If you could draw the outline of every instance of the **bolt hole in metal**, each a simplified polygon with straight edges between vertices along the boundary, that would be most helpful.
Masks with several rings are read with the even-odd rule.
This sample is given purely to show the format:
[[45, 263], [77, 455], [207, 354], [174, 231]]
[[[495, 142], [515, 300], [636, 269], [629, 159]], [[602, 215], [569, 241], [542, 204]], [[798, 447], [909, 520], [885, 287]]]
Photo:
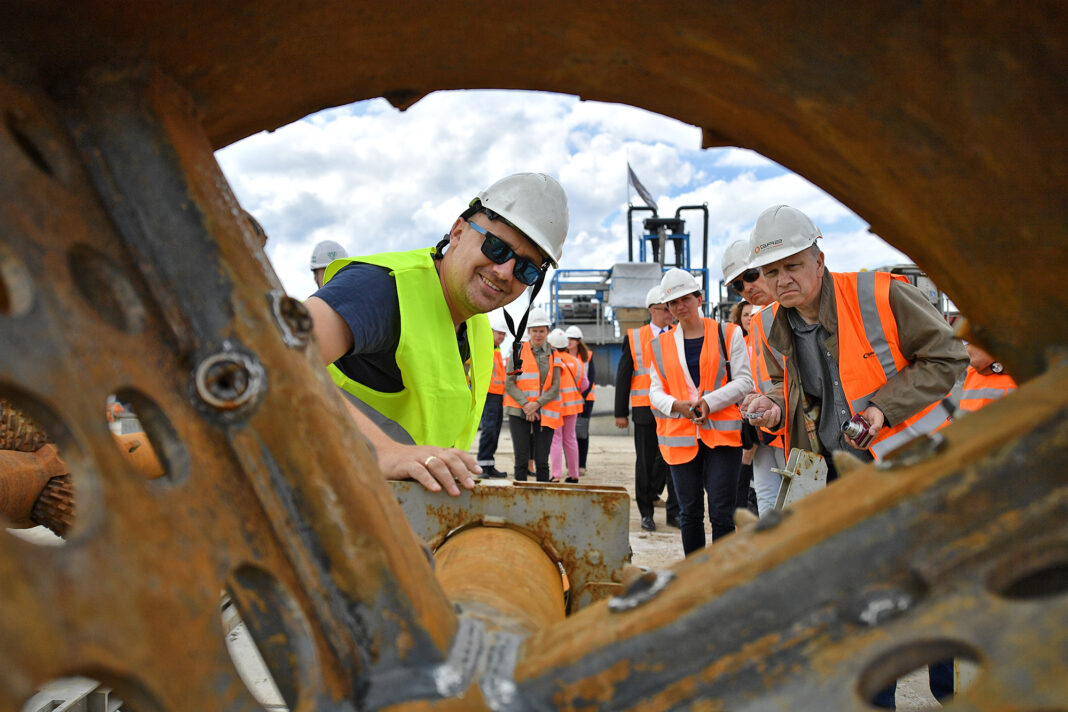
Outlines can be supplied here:
[[0, 247], [0, 316], [15, 317], [21, 316], [29, 312], [33, 304], [34, 290], [32, 278], [29, 271], [20, 260], [4, 248]]
[[1010, 600], [1024, 601], [1045, 599], [1068, 594], [1068, 542], [1047, 543], [1030, 547], [1021, 552], [1015, 552], [994, 568], [988, 580], [988, 587], [993, 593]]
[[258, 703], [268, 710], [296, 709], [302, 696], [311, 696], [313, 683], [319, 671], [318, 660], [305, 617], [292, 596], [273, 575], [258, 566], [246, 564], [236, 568], [228, 581], [220, 603], [221, 618], [228, 651], [240, 678]]
[[204, 402], [216, 409], [225, 411], [236, 410], [251, 403], [260, 393], [263, 386], [265, 377], [262, 366], [249, 355], [238, 351], [224, 349], [205, 358], [197, 367], [195, 374], [195, 384], [197, 393]]
[[147, 479], [160, 479], [175, 485], [187, 479], [190, 468], [190, 458], [188, 452], [168, 418], [153, 400], [138, 390], [130, 388], [123, 388], [107, 398], [106, 405], [106, 415], [113, 440], [127, 462], [134, 470]]
[[877, 696], [891, 685], [907, 677], [918, 675], [927, 680], [930, 668], [942, 664], [952, 670], [952, 681], [946, 680], [950, 690], [955, 688], [957, 693], [963, 692], [972, 684], [979, 673], [982, 661], [978, 652], [964, 643], [947, 639], [935, 639], [905, 643], [884, 653], [871, 663], [860, 676], [858, 690], [860, 697], [874, 708]]
[[140, 333], [144, 328], [146, 321], [145, 309], [136, 290], [120, 268], [107, 257], [88, 245], [74, 245], [68, 255], [68, 266], [72, 279], [82, 296], [100, 318], [116, 329], [131, 334]]
[[46, 546], [59, 546], [88, 528], [97, 496], [95, 472], [92, 463], [57, 413], [40, 400], [15, 386], [0, 383], [0, 523], [14, 536], [30, 543]]

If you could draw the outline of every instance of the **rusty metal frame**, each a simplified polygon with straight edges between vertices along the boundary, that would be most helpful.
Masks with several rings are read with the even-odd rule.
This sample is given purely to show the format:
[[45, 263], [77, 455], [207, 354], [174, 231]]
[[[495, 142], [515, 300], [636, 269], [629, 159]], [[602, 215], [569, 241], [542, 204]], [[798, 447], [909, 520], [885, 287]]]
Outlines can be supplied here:
[[[79, 510], [66, 547], [43, 549], [4, 535], [0, 545], [0, 709], [16, 709], [47, 679], [80, 673], [101, 681], [137, 710], [256, 709], [227, 657], [217, 611], [220, 590], [230, 591], [292, 709], [354, 709], [407, 703], [466, 709], [867, 709], [864, 698], [903, 671], [949, 654], [974, 658], [981, 668], [976, 682], [953, 703], [956, 710], [1059, 709], [1067, 698], [1068, 512], [1064, 288], [1068, 10], [1063, 3], [765, 3], [645, 2], [617, 10], [575, 2], [355, 5], [347, 2], [123, 3], [16, 0], [0, 6], [0, 392], [47, 429], [71, 468]], [[946, 447], [914, 464], [880, 472], [868, 467], [799, 503], [773, 527], [747, 530], [682, 563], [671, 576], [633, 584], [649, 598], [626, 611], [601, 602], [525, 639], [480, 632], [450, 606], [361, 438], [348, 427], [344, 406], [303, 340], [300, 310], [278, 303], [279, 283], [214, 160], [213, 149], [328, 106], [381, 94], [401, 107], [436, 89], [486, 86], [572, 92], [590, 99], [631, 103], [702, 126], [706, 145], [746, 145], [798, 171], [841, 199], [934, 277], [971, 321], [968, 335], [998, 355], [1025, 385], [1014, 395], [945, 429]], [[101, 413], [107, 396], [121, 389], [137, 394], [149, 436], [168, 474], [146, 482], [117, 453]], [[465, 659], [465, 689], [438, 684], [457, 659]]]

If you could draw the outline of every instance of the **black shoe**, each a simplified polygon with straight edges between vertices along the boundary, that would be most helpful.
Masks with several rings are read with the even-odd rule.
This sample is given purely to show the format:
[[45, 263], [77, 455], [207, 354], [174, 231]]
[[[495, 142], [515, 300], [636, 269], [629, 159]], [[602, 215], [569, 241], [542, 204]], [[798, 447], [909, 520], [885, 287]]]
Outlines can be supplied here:
[[668, 517], [666, 521], [667, 526], [681, 529], [681, 525], [680, 521], [678, 517]]
[[507, 474], [498, 470], [492, 466], [484, 467], [481, 477], [486, 478], [506, 478], [509, 476]]
[[646, 531], [656, 531], [656, 526], [652, 516], [641, 517], [641, 528]]
[[577, 483], [580, 481], [576, 478], [568, 477], [563, 480], [568, 483]]

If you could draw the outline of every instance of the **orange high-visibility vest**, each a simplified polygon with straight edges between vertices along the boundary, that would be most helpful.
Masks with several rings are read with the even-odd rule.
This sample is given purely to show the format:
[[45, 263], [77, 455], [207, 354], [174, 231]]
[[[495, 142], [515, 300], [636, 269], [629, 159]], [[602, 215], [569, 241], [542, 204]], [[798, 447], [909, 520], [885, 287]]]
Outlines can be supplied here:
[[[882, 272], [859, 272], [855, 273], [831, 273], [834, 283], [838, 325], [839, 367], [842, 388], [852, 416], [868, 407], [871, 399], [886, 382], [909, 364], [901, 352], [897, 325], [891, 309], [889, 295], [891, 280], [907, 281], [904, 277]], [[917, 436], [933, 432], [948, 423], [949, 415], [939, 399], [904, 421], [892, 427], [883, 427], [869, 449], [877, 459]], [[789, 423], [788, 396], [783, 416], [783, 423]], [[789, 394], [788, 385], [784, 374], [784, 394]], [[787, 433], [787, 453], [789, 444]]]
[[[690, 462], [698, 453], [698, 439], [709, 447], [726, 446], [740, 447], [742, 418], [737, 404], [732, 404], [710, 415], [700, 427], [686, 417], [676, 413], [664, 414], [656, 419], [658, 442], [663, 458], [670, 465]], [[675, 330], [660, 335], [652, 344], [652, 361], [666, 393], [677, 400], [692, 400], [686, 378], [687, 368], [684, 355], [678, 351]], [[728, 381], [725, 361], [720, 357], [719, 342], [719, 323], [712, 319], [704, 318], [704, 339], [700, 359], [700, 383], [696, 384], [699, 396], [723, 387]], [[728, 349], [734, 333], [739, 327], [733, 323], [725, 327], [725, 345]]]
[[[783, 355], [768, 344], [772, 324], [779, 305], [777, 301], [753, 314], [751, 318], [749, 335], [751, 371], [756, 389], [761, 393], [767, 393], [772, 387], [771, 378], [763, 357], [764, 352], [773, 354], [780, 363], [785, 373], [785, 359]], [[784, 448], [784, 436], [780, 433], [770, 443], [771, 447]]]
[[1017, 385], [1011, 377], [1004, 373], [998, 374], [983, 375], [969, 365], [967, 369], [959, 406], [963, 410], [973, 412], [1006, 395], [1016, 389]]
[[490, 384], [488, 388], [488, 393], [495, 394], [505, 394], [505, 372], [503, 356], [499, 348], [494, 350], [494, 365]]
[[[585, 398], [585, 400], [592, 402], [596, 401], [595, 392], [596, 386], [589, 377], [589, 364], [592, 360], [593, 356], [593, 351], [587, 347], [587, 357], [584, 361], [580, 358], [578, 359], [582, 365], [582, 371], [590, 385], [590, 388]], [[580, 376], [579, 383], [582, 380]]]
[[649, 393], [650, 381], [650, 370], [652, 366], [652, 349], [651, 345], [653, 338], [651, 326], [647, 324], [637, 328], [628, 329], [628, 339], [633, 365], [633, 369], [630, 386], [630, 405], [632, 409], [636, 407], [650, 407]]
[[556, 351], [553, 356], [560, 367], [560, 397], [550, 405], [554, 411], [558, 410], [562, 416], [578, 414], [582, 412], [584, 403], [578, 384], [581, 380], [582, 365], [580, 360], [566, 352]]
[[[516, 377], [516, 385], [524, 393], [527, 402], [536, 401], [544, 390], [548, 390], [552, 386], [554, 368], [559, 362], [555, 359], [550, 359], [550, 365], [544, 384], [539, 383], [540, 375], [537, 363], [529, 342], [523, 342], [521, 354], [522, 368]], [[540, 408], [540, 425], [556, 429], [562, 425], [562, 413], [550, 403]], [[505, 391], [502, 404], [507, 407], [522, 408], [520, 404]]]

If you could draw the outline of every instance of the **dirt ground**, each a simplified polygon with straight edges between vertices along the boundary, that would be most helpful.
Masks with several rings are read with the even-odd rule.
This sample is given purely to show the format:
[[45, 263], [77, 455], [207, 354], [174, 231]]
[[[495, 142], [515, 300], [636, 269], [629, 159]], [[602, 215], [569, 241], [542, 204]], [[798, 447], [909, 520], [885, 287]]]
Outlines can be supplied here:
[[[658, 505], [653, 516], [658, 529], [654, 532], [644, 532], [640, 526], [640, 518], [634, 498], [634, 471], [635, 454], [633, 438], [620, 431], [620, 435], [591, 435], [584, 483], [625, 487], [631, 499], [630, 526], [630, 543], [633, 553], [633, 564], [649, 568], [667, 568], [684, 559], [679, 529], [666, 526], [664, 507]], [[941, 709], [941, 705], [931, 696], [925, 669], [915, 671], [900, 680], [897, 691], [897, 709], [903, 712], [921, 712]], [[496, 468], [510, 474], [514, 460], [510, 438], [505, 427], [501, 433], [496, 460]], [[706, 517], [706, 540], [711, 543], [711, 530]], [[666, 492], [660, 499], [666, 499]]]

